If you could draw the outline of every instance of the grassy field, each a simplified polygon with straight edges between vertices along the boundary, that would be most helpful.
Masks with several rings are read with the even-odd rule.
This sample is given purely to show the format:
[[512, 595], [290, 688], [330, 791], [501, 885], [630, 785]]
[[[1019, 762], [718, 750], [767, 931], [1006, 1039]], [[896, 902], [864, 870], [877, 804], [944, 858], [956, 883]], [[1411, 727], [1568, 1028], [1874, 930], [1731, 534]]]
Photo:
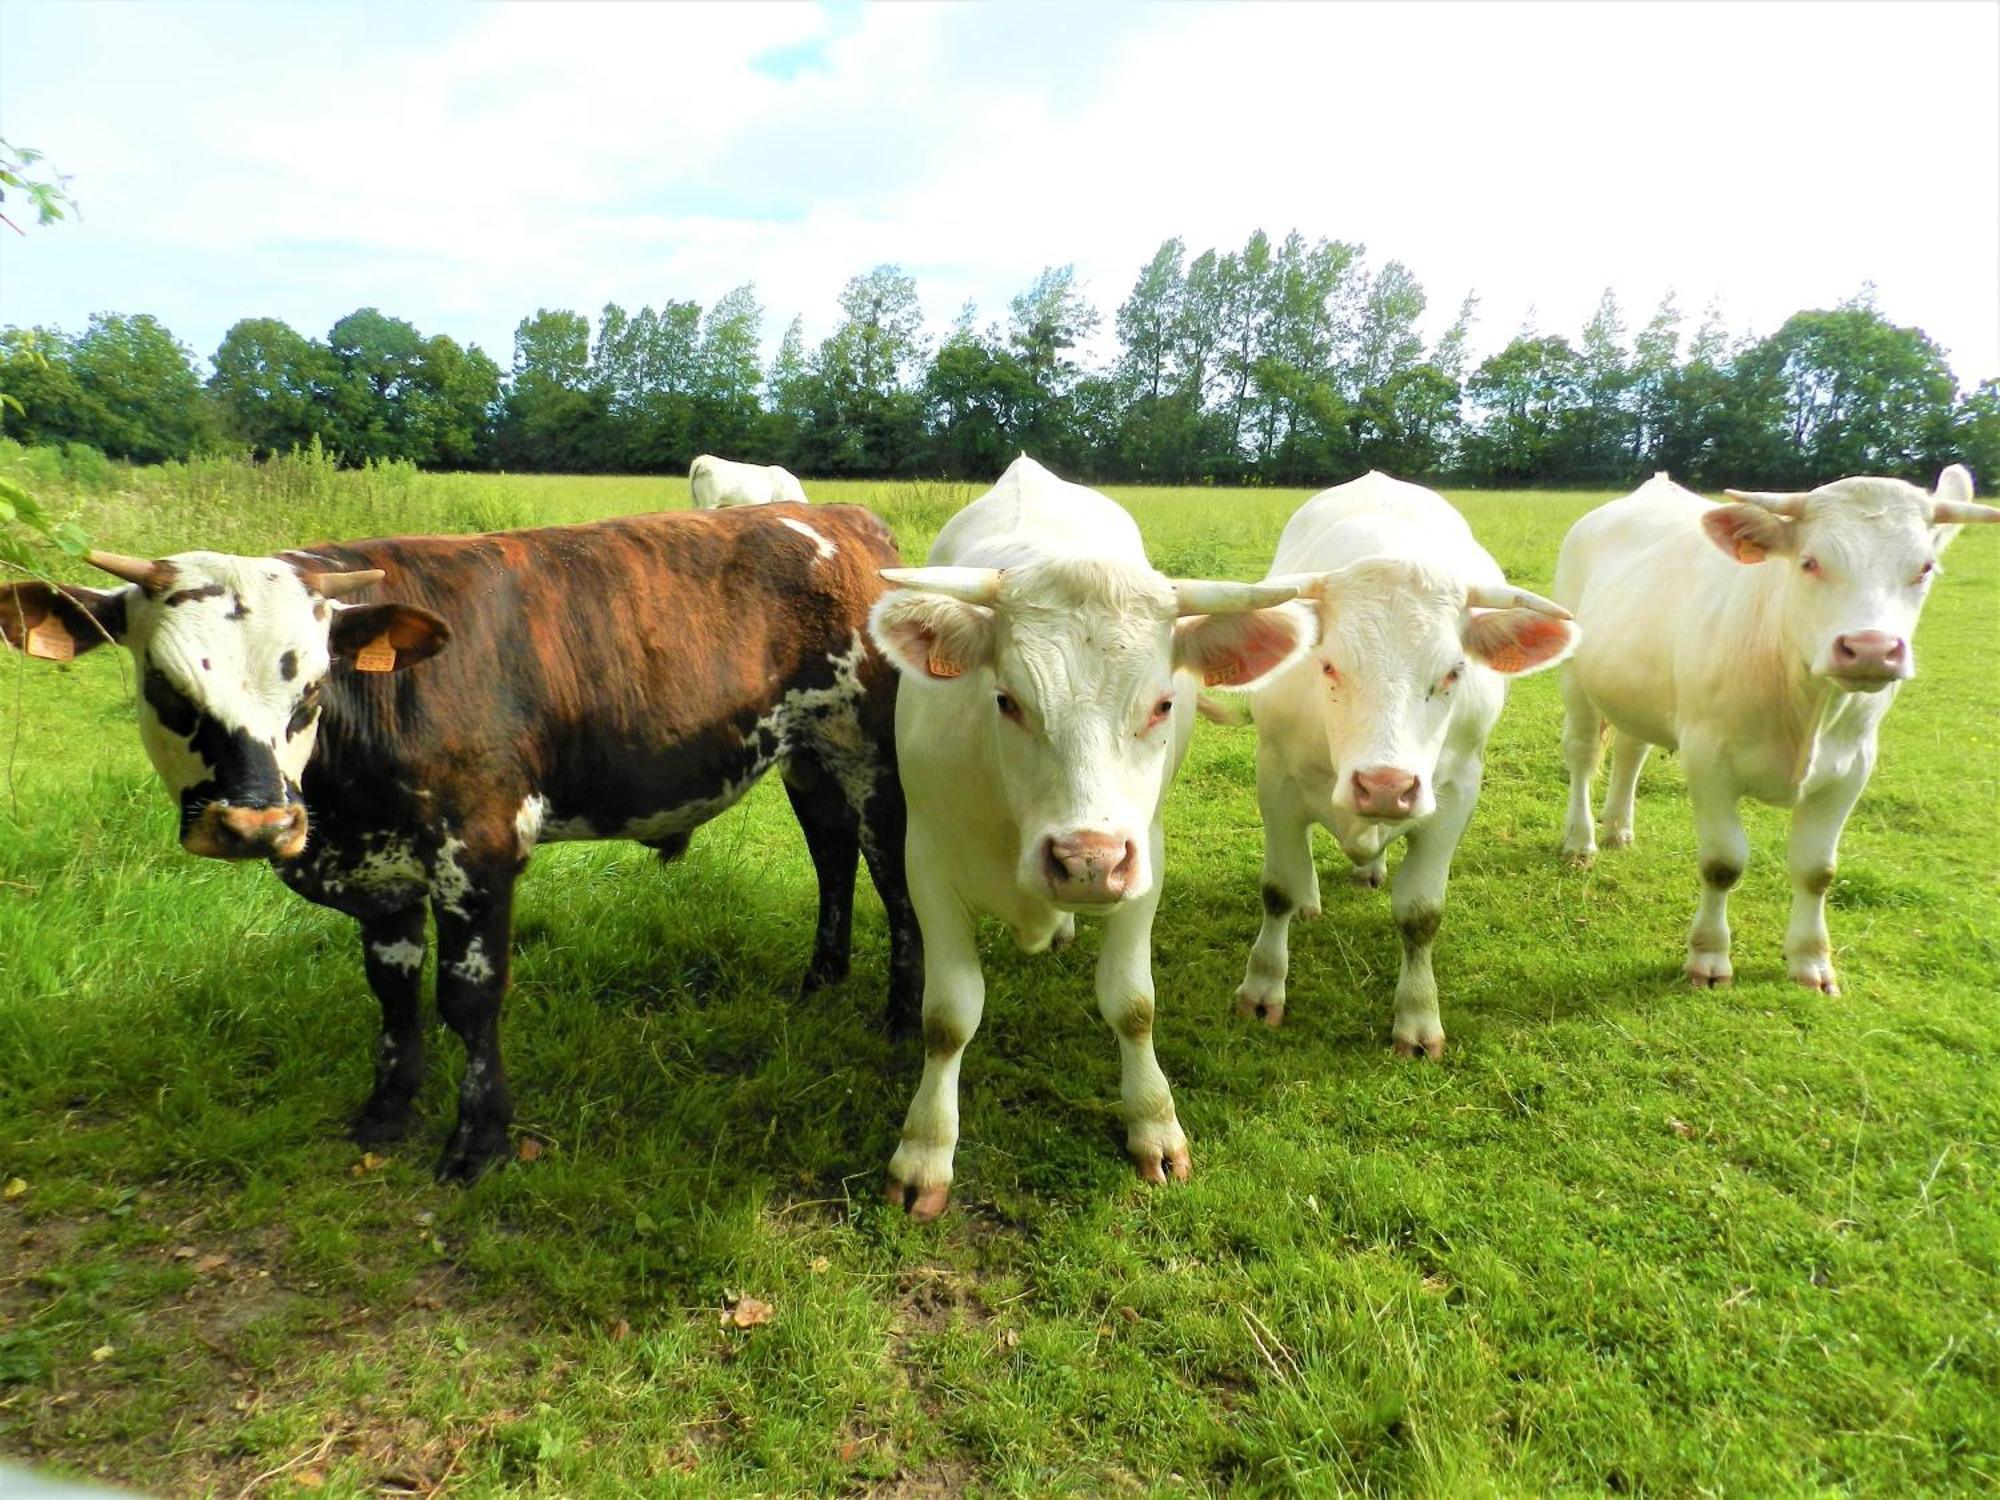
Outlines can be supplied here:
[[[133, 732], [129, 663], [102, 651], [67, 667], [0, 659], [0, 1455], [172, 1494], [1323, 1493], [1914, 1493], [2000, 1488], [2000, 853], [2000, 712], [1989, 665], [2000, 608], [2000, 538], [1972, 533], [1955, 548], [1917, 640], [1923, 669], [1885, 725], [1881, 766], [1846, 835], [1831, 921], [1845, 993], [1829, 1000], [1784, 980], [1782, 815], [1751, 808], [1752, 866], [1735, 898], [1737, 987], [1692, 993], [1679, 972], [1695, 887], [1692, 829], [1676, 761], [1656, 755], [1640, 788], [1637, 846], [1578, 871], [1557, 856], [1563, 799], [1554, 675], [1518, 685], [1491, 747], [1485, 797], [1459, 858], [1437, 960], [1451, 1050], [1442, 1064], [1398, 1064], [1386, 1047], [1398, 948], [1383, 893], [1350, 889], [1326, 844], [1327, 915], [1294, 931], [1289, 1019], [1279, 1033], [1235, 1019], [1229, 1004], [1260, 915], [1252, 730], [1204, 725], [1168, 808], [1169, 873], [1156, 936], [1160, 1052], [1194, 1148], [1192, 1184], [1144, 1191], [1122, 1158], [1115, 1049], [1089, 994], [1096, 939], [1034, 959], [989, 932], [987, 1018], [968, 1055], [953, 1211], [917, 1229], [877, 1196], [920, 1057], [876, 1032], [886, 942], [877, 906], [860, 913], [854, 979], [803, 1004], [793, 998], [812, 926], [811, 867], [775, 784], [702, 831], [679, 865], [622, 844], [544, 850], [522, 885], [505, 1041], [524, 1135], [541, 1149], [464, 1193], [431, 1184], [458, 1049], [441, 1043], [419, 1137], [376, 1161], [340, 1137], [367, 1087], [375, 1016], [350, 923], [287, 894], [266, 870], [189, 859]], [[591, 517], [685, 502], [679, 481], [244, 473], [221, 465], [103, 477], [67, 500], [104, 546], [139, 553]], [[1257, 576], [1296, 492], [1119, 490], [1166, 570]], [[1546, 588], [1562, 530], [1601, 496], [1455, 495], [1513, 577]], [[813, 493], [878, 506], [914, 560], [969, 488], [848, 483]], [[739, 1293], [771, 1304], [770, 1322], [739, 1329], [723, 1313]]]

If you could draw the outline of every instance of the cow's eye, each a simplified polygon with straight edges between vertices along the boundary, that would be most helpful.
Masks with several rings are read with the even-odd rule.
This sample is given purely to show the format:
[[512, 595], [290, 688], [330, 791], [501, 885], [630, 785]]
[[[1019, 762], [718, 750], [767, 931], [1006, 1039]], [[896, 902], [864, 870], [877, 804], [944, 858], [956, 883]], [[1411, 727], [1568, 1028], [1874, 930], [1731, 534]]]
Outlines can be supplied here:
[[1802, 558], [1800, 565], [1802, 571], [1810, 575], [1818, 575], [1821, 571], [1819, 561], [1814, 557], [1809, 555]]
[[1919, 586], [1937, 571], [1937, 565], [1935, 560], [1927, 560], [1921, 567], [1918, 572], [1915, 582]]
[[1335, 667], [1329, 662], [1322, 662], [1322, 671], [1330, 686], [1337, 686], [1339, 682], [1339, 675]]
[[1020, 707], [1012, 697], [1004, 691], [996, 692], [996, 706], [1001, 715], [1017, 723], [1021, 722], [1022, 716]]
[[1164, 721], [1171, 715], [1174, 705], [1174, 698], [1170, 695], [1161, 698], [1154, 704], [1147, 726], [1149, 731]]
[[1458, 683], [1462, 674], [1462, 668], [1456, 666], [1447, 672], [1441, 681], [1440, 687], [1441, 691], [1448, 691]]

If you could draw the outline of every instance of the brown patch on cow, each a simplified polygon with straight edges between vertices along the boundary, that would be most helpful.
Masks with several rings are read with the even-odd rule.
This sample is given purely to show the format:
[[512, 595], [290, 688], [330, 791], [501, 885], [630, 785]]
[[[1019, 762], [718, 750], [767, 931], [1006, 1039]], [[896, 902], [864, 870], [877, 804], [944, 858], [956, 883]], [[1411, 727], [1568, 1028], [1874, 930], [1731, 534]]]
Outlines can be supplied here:
[[923, 1016], [922, 1029], [926, 1055], [941, 1060], [949, 1059], [963, 1050], [968, 1039], [962, 1029], [942, 1016], [928, 1013]]
[[1419, 906], [1396, 920], [1406, 952], [1415, 953], [1428, 949], [1434, 942], [1441, 925], [1442, 911], [1439, 907]]
[[227, 613], [225, 618], [231, 620], [240, 620], [246, 618], [250, 613], [246, 603], [240, 594], [232, 595], [232, 607]]
[[1724, 891], [1731, 889], [1740, 879], [1743, 872], [1741, 867], [1721, 859], [1712, 859], [1701, 863], [1700, 872], [1703, 881], [1713, 888]]
[[1133, 998], [1115, 1023], [1115, 1028], [1122, 1037], [1135, 1043], [1146, 1040], [1152, 1034], [1155, 1016], [1155, 1003], [1150, 997], [1140, 995]]
[[1271, 917], [1281, 919], [1288, 915], [1293, 909], [1293, 904], [1288, 896], [1273, 882], [1265, 882], [1261, 888], [1262, 901], [1264, 909]]
[[165, 595], [162, 602], [165, 607], [172, 607], [187, 603], [221, 596], [226, 591], [221, 584], [209, 583], [197, 587], [177, 590]]
[[1833, 884], [1836, 872], [1832, 864], [1809, 871], [1799, 877], [1799, 884], [1810, 894], [1816, 896], [1823, 895]]

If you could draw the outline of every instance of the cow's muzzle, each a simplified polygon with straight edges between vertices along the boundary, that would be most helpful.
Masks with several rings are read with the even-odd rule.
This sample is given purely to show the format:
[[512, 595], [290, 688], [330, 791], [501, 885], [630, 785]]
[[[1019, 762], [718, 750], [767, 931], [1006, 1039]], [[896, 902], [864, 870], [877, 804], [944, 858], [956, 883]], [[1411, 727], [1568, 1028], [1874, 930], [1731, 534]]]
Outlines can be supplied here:
[[1827, 675], [1839, 685], [1853, 691], [1875, 691], [1888, 684], [1904, 680], [1913, 675], [1912, 655], [1904, 638], [1880, 631], [1868, 630], [1840, 634], [1831, 644]]
[[1399, 768], [1379, 766], [1355, 771], [1350, 780], [1355, 814], [1363, 817], [1387, 820], [1401, 820], [1411, 818], [1418, 808], [1422, 787], [1420, 775]]
[[1137, 843], [1122, 835], [1080, 831], [1046, 839], [1043, 846], [1043, 872], [1054, 900], [1063, 905], [1109, 905], [1121, 900], [1132, 885], [1138, 866]]
[[278, 807], [258, 808], [215, 802], [208, 804], [185, 830], [181, 842], [187, 852], [205, 857], [233, 860], [248, 859], [292, 859], [304, 849], [308, 828], [306, 809], [299, 803], [289, 803]]

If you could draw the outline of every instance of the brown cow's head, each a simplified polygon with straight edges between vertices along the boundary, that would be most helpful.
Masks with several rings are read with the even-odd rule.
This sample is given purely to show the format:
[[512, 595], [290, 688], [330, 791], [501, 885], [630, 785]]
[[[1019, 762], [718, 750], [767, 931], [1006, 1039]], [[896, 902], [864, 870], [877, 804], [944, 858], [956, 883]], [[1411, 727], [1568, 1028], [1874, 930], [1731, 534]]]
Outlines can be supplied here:
[[191, 853], [220, 858], [294, 858], [305, 846], [308, 822], [298, 786], [315, 744], [323, 680], [337, 657], [362, 670], [398, 670], [435, 654], [449, 639], [444, 621], [427, 611], [396, 603], [346, 604], [336, 601], [378, 582], [381, 572], [311, 571], [281, 559], [194, 552], [148, 561], [92, 552], [88, 560], [128, 584], [111, 591], [29, 582], [0, 587], [0, 637], [30, 655], [63, 661], [112, 640], [130, 648], [141, 678], [140, 731], [148, 756], [181, 805], [181, 844]]

